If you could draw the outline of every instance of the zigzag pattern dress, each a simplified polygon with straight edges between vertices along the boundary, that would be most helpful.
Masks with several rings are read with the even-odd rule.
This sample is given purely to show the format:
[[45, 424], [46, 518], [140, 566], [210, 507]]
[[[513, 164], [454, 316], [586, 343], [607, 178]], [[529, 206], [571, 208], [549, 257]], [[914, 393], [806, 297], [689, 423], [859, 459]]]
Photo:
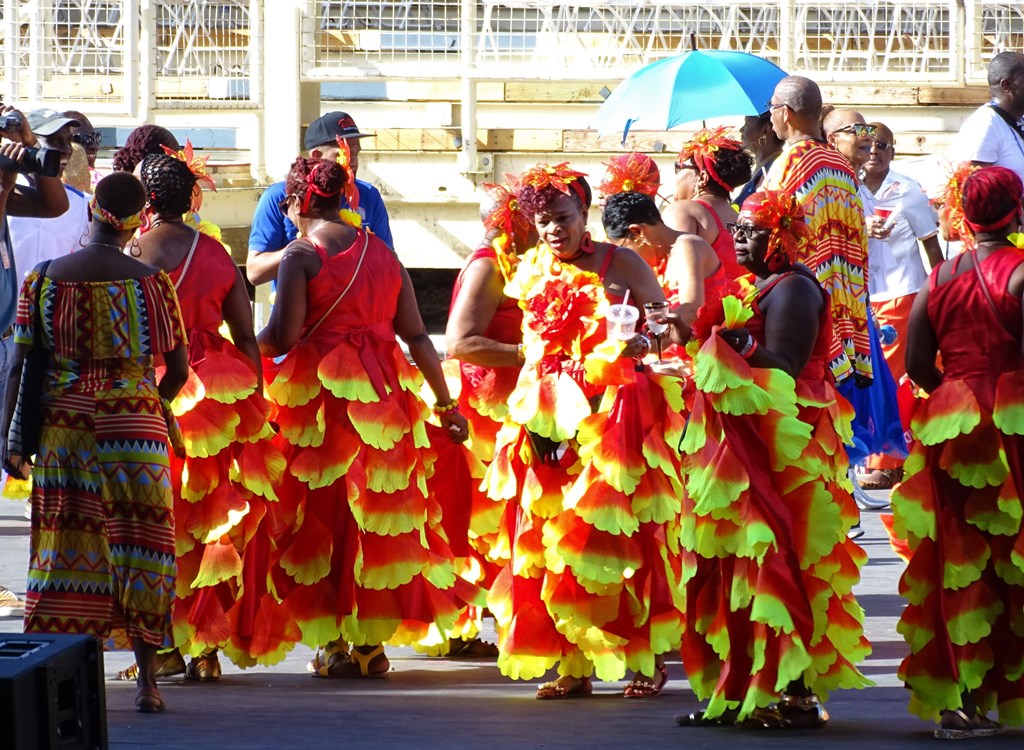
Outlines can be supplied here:
[[[998, 709], [1000, 722], [1024, 726], [1024, 418], [1024, 357], [1021, 353], [1022, 325], [1021, 300], [1006, 293], [1010, 277], [1024, 261], [1024, 251], [1006, 246], [981, 261], [982, 282], [974, 270], [965, 270], [942, 284], [935, 283], [944, 264], [934, 268], [929, 283], [927, 311], [939, 345], [943, 369], [942, 383], [921, 404], [911, 424], [916, 440], [905, 465], [906, 479], [892, 494], [895, 533], [907, 539], [910, 561], [900, 581], [900, 592], [908, 601], [897, 628], [911, 649], [897, 672], [912, 692], [910, 710], [923, 718], [938, 719], [940, 711], [961, 707], [961, 693], [970, 692], [982, 713]], [[945, 261], [955, 269], [966, 256]], [[985, 297], [981, 283], [990, 290], [992, 305]]]
[[840, 383], [855, 372], [871, 378], [873, 370], [868, 327], [867, 294], [867, 236], [864, 221], [864, 209], [858, 194], [856, 177], [848, 161], [835, 149], [821, 141], [803, 140], [786, 149], [773, 165], [763, 189], [780, 190], [794, 196], [805, 210], [810, 239], [802, 245], [803, 254], [791, 260], [809, 267], [832, 300], [832, 323], [837, 335], [830, 348], [829, 363], [836, 382]]
[[164, 272], [142, 278], [101, 282], [70, 282], [42, 278], [34, 271], [24, 280], [16, 323], [16, 343], [33, 345], [36, 301], [41, 300], [42, 341], [53, 353], [45, 384], [40, 447], [33, 473], [30, 561], [25, 621], [25, 631], [79, 633], [112, 638], [116, 646], [126, 646], [132, 637], [159, 646], [171, 646], [171, 616], [175, 579], [174, 525], [168, 455], [168, 430], [153, 368], [153, 357], [187, 342], [173, 286]]
[[196, 656], [208, 649], [221, 648], [239, 666], [273, 663], [285, 655], [280, 643], [288, 638], [273, 627], [282, 621], [279, 602], [269, 591], [266, 573], [274, 546], [269, 523], [263, 523], [268, 503], [278, 501], [274, 489], [284, 469], [284, 457], [271, 442], [274, 432], [268, 422], [270, 406], [261, 393], [253, 364], [221, 332], [223, 305], [239, 274], [225, 247], [210, 236], [197, 231], [193, 252], [168, 274], [175, 283], [188, 336], [189, 380], [171, 405], [181, 429], [186, 459], [171, 455], [178, 572], [174, 619], [175, 644], [182, 652]]

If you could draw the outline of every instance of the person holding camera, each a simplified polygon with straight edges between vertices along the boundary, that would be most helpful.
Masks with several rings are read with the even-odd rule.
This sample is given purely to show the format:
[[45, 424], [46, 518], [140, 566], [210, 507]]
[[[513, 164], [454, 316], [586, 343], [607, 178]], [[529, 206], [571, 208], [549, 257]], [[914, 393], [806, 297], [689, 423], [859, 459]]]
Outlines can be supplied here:
[[[43, 219], [32, 217], [16, 217], [9, 221], [9, 228], [18, 266], [23, 276], [41, 262], [62, 257], [82, 247], [87, 240], [89, 231], [89, 210], [88, 199], [82, 191], [65, 184], [64, 188], [68, 199], [68, 209], [59, 216]], [[52, 109], [36, 109], [26, 113], [25, 118], [44, 155], [41, 174], [53, 174], [63, 181], [65, 168], [72, 154], [72, 138], [82, 124], [80, 120], [66, 116]], [[18, 182], [30, 183], [35, 174], [21, 177]]]
[[[0, 398], [9, 372], [13, 354], [13, 327], [20, 284], [12, 245], [8, 229], [7, 215], [49, 217], [63, 214], [68, 208], [67, 196], [58, 178], [39, 176], [34, 186], [15, 184], [19, 172], [32, 169], [38, 162], [38, 142], [22, 114], [12, 106], [0, 106], [0, 135], [4, 139], [0, 143]], [[0, 585], [0, 608], [13, 611], [24, 607], [23, 603], [9, 590]], [[0, 435], [0, 451], [5, 451], [6, 435]]]

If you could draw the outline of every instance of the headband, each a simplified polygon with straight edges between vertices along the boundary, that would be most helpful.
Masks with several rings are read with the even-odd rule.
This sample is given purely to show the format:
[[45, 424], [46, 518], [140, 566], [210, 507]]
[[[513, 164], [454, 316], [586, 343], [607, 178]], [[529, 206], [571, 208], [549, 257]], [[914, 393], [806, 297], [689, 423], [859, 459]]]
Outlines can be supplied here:
[[655, 198], [660, 187], [660, 171], [652, 158], [644, 154], [634, 152], [613, 157], [603, 164], [609, 169], [598, 189], [605, 196], [628, 192], [637, 192]]
[[721, 125], [713, 130], [705, 128], [695, 133], [691, 140], [684, 144], [678, 158], [679, 162], [691, 159], [700, 170], [708, 173], [712, 180], [724, 189], [728, 193], [732, 188], [724, 182], [718, 174], [715, 165], [717, 152], [723, 149], [738, 152], [742, 150], [741, 142], [725, 136], [730, 129]]
[[[977, 170], [967, 176], [962, 185], [962, 205], [965, 225], [976, 234], [993, 232], [1007, 226], [1021, 211], [1021, 198], [1024, 187], [1021, 180], [1017, 174], [1003, 167], [989, 166]], [[992, 214], [996, 211], [1003, 211], [993, 218]]]
[[340, 189], [331, 192], [321, 190], [315, 183], [315, 177], [318, 170], [324, 168], [324, 165], [318, 162], [312, 168], [306, 176], [305, 181], [307, 186], [300, 211], [301, 214], [306, 214], [308, 210], [312, 195], [315, 194], [321, 197], [328, 198], [339, 195], [341, 191]]
[[782, 191], [767, 190], [756, 192], [748, 197], [741, 206], [741, 212], [749, 213], [754, 222], [758, 227], [771, 230], [768, 243], [768, 256], [780, 249], [791, 258], [795, 258], [800, 245], [809, 238], [810, 232], [804, 220], [805, 213], [803, 208], [791, 194]]
[[582, 205], [587, 206], [586, 191], [579, 179], [587, 175], [572, 169], [567, 161], [556, 165], [539, 164], [523, 173], [520, 177], [520, 186], [528, 185], [539, 191], [550, 186], [565, 194], [570, 195], [570, 188], [578, 197]]
[[98, 205], [95, 194], [90, 202], [90, 210], [93, 218], [109, 225], [114, 229], [118, 231], [135, 231], [141, 224], [142, 210], [126, 217], [120, 218], [113, 215], [112, 213]]
[[181, 150], [177, 151], [162, 144], [161, 147], [166, 154], [185, 163], [196, 180], [192, 193], [191, 211], [198, 211], [202, 204], [202, 189], [203, 185], [216, 192], [216, 186], [212, 176], [207, 171], [206, 167], [209, 156], [196, 156], [190, 139], [186, 139], [185, 147]]

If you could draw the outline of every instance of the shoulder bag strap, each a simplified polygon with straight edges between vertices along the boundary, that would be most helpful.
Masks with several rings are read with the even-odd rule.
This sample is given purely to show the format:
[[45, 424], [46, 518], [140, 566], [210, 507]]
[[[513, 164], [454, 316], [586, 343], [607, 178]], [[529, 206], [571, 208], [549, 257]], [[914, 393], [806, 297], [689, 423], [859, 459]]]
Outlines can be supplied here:
[[987, 302], [996, 318], [1007, 333], [1016, 338], [1017, 334], [1011, 330], [997, 308], [987, 283], [981, 271], [979, 260], [975, 249], [971, 249], [971, 253], [973, 265], [980, 286]]
[[42, 286], [44, 278], [52, 259], [47, 259], [42, 265], [39, 274], [36, 302], [34, 311], [35, 319], [33, 342], [33, 346], [42, 349], [42, 325], [41, 302]]
[[298, 346], [305, 344], [316, 330], [333, 311], [350, 289], [356, 278], [359, 272], [367, 250], [368, 245], [369, 233], [364, 231], [364, 244], [356, 267], [348, 283], [325, 313], [321, 317], [309, 330], [299, 343]]
[[1006, 123], [1016, 135], [1019, 138], [1024, 142], [1024, 131], [1022, 131], [1022, 124], [1014, 119], [1008, 112], [998, 105], [994, 103], [990, 103], [989, 105]]
[[185, 260], [182, 270], [174, 284], [175, 291], [177, 291], [185, 276], [188, 271], [200, 238], [200, 234], [199, 230], [194, 230], [194, 237], [188, 254]]

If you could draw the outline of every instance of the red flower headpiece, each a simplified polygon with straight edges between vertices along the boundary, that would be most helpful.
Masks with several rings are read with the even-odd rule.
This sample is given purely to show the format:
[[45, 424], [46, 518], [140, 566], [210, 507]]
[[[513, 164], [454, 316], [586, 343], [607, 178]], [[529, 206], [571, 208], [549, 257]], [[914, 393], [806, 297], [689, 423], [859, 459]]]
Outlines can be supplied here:
[[339, 194], [340, 190], [330, 192], [324, 191], [315, 184], [315, 176], [318, 170], [324, 168], [323, 164], [318, 162], [312, 167], [305, 180], [307, 186], [300, 212], [304, 215], [308, 210], [312, 195], [315, 194], [321, 197], [332, 197]]
[[603, 181], [598, 188], [601, 193], [606, 196], [627, 192], [639, 192], [654, 199], [660, 187], [660, 170], [652, 158], [644, 154], [634, 152], [612, 157], [609, 161], [604, 163], [608, 170]]
[[346, 176], [346, 183], [344, 189], [344, 194], [349, 207], [353, 211], [358, 211], [359, 197], [359, 193], [355, 181], [355, 173], [351, 166], [351, 152], [348, 139], [337, 136], [336, 139], [339, 147], [338, 162], [345, 172]]
[[189, 139], [186, 139], [185, 147], [181, 150], [177, 151], [162, 144], [161, 147], [167, 155], [184, 162], [196, 179], [196, 183], [193, 189], [191, 208], [193, 212], [198, 211], [202, 203], [202, 185], [216, 192], [216, 186], [212, 176], [208, 173], [206, 167], [209, 156], [197, 156]]
[[567, 161], [556, 165], [539, 164], [525, 171], [520, 177], [520, 186], [530, 186], [539, 191], [549, 186], [553, 187], [565, 194], [570, 195], [570, 187], [576, 194], [582, 203], [586, 204], [585, 191], [578, 181], [580, 177], [585, 177], [586, 173], [579, 172], [572, 169]]
[[483, 221], [485, 227], [489, 230], [497, 229], [513, 237], [521, 236], [528, 231], [531, 224], [530, 220], [519, 207], [517, 194], [520, 186], [517, 176], [505, 174], [506, 182], [501, 185], [490, 183], [483, 183], [483, 187], [492, 203], [491, 209]]
[[749, 213], [757, 227], [771, 230], [768, 245], [768, 256], [774, 254], [779, 248], [791, 259], [796, 258], [798, 247], [810, 237], [810, 232], [804, 220], [805, 213], [803, 208], [791, 194], [782, 191], [766, 190], [754, 193], [745, 200], [741, 208], [741, 213]]
[[932, 202], [944, 205], [948, 212], [950, 239], [959, 239], [969, 246], [974, 246], [974, 233], [968, 226], [963, 206], [963, 187], [968, 177], [981, 167], [967, 161], [954, 166], [950, 165], [947, 181], [940, 196]]
[[712, 130], [705, 128], [695, 133], [691, 140], [684, 144], [677, 159], [680, 164], [691, 159], [699, 169], [708, 173], [715, 182], [727, 191], [732, 189], [719, 176], [715, 167], [716, 155], [720, 149], [735, 151], [742, 151], [742, 145], [740, 141], [726, 136], [729, 128], [721, 126]]

